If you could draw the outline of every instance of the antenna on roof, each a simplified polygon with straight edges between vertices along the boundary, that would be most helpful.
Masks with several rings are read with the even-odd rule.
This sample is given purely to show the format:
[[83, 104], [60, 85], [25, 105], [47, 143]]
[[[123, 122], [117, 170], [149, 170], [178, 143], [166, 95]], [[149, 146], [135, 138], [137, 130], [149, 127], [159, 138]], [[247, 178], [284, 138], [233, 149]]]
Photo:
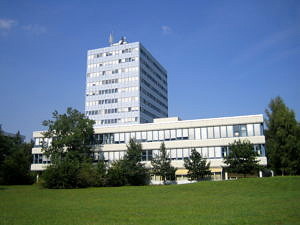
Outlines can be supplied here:
[[111, 46], [112, 46], [113, 42], [113, 37], [112, 33], [110, 33], [109, 38], [109, 40], [108, 40]]

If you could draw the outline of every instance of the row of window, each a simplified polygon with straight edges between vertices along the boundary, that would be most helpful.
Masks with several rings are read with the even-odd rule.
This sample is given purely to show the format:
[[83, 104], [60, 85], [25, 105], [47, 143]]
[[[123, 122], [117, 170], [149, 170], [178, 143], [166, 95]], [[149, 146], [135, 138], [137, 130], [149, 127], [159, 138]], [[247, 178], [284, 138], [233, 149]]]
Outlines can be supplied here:
[[129, 117], [125, 118], [119, 118], [109, 119], [105, 119], [100, 121], [96, 121], [96, 125], [110, 124], [123, 123], [136, 122], [138, 121], [138, 117]]
[[121, 103], [134, 102], [138, 101], [138, 97], [134, 96], [132, 97], [117, 98], [109, 99], [105, 99], [94, 101], [87, 101], [86, 104], [87, 108], [89, 106], [95, 106], [103, 104], [108, 104]]
[[212, 139], [225, 138], [238, 137], [259, 136], [263, 135], [263, 128], [262, 124], [242, 124], [240, 125], [233, 125], [223, 126], [207, 127], [175, 129], [161, 130], [141, 131], [135, 132], [117, 133], [99, 134], [95, 134], [94, 144], [116, 144], [129, 143], [129, 139], [135, 139], [142, 142], [170, 141], [179, 140], [199, 140]]
[[110, 70], [106, 70], [98, 72], [95, 72], [87, 73], [87, 77], [90, 78], [100, 77], [101, 76], [114, 74], [123, 73], [134, 72], [138, 71], [138, 67], [126, 67], [128, 68], [123, 68]]
[[[140, 131], [132, 132], [111, 133], [97, 134], [94, 135], [94, 140], [92, 144], [98, 145], [99, 144], [116, 144], [129, 143], [130, 138], [142, 142], [170, 141], [179, 140], [197, 140], [214, 139], [223, 138], [242, 137], [259, 136], [263, 135], [263, 125], [258, 123], [254, 124], [245, 124], [233, 125], [208, 127], [186, 128], [159, 130]], [[35, 143], [35, 147], [39, 147], [43, 142], [42, 138], [36, 138]], [[45, 142], [49, 141], [46, 138]]]
[[[174, 160], [181, 160], [189, 158], [191, 154], [192, 149], [194, 149], [201, 154], [202, 158], [210, 159], [225, 158], [229, 154], [230, 150], [228, 146], [215, 146], [211, 147], [202, 147], [182, 148], [178, 148], [166, 149], [167, 155], [169, 159]], [[94, 160], [97, 161], [103, 159], [106, 161], [116, 161], [122, 159], [126, 153], [126, 151], [111, 151], [107, 152], [94, 152]], [[151, 161], [155, 157], [160, 155], [160, 152], [157, 148], [152, 150], [142, 150], [141, 161]], [[50, 161], [47, 158], [41, 154], [33, 154], [33, 163], [46, 163]], [[263, 144], [253, 144], [253, 151], [257, 152], [259, 156], [265, 156], [265, 148]]]
[[169, 116], [168, 115], [166, 111], [161, 109], [158, 107], [154, 105], [148, 101], [147, 101], [143, 98], [141, 96], [141, 102], [146, 105], [149, 106], [149, 107], [163, 115], [165, 117]]
[[[141, 112], [150, 117], [151, 118], [158, 118], [159, 116], [152, 113], [148, 111], [142, 107], [141, 108]], [[148, 123], [148, 120], [147, 122], [143, 121], [143, 122]]]
[[148, 73], [143, 69], [141, 69], [141, 73], [144, 75], [150, 80], [157, 86], [165, 93], [167, 94], [167, 89], [157, 81]]
[[99, 115], [115, 113], [129, 112], [133, 112], [138, 111], [139, 107], [125, 107], [121, 108], [115, 108], [109, 109], [93, 110], [87, 111], [85, 112], [87, 116], [94, 115]]
[[161, 72], [161, 74], [163, 74], [165, 78], [167, 78], [167, 74], [155, 63], [157, 62], [154, 62], [141, 48], [141, 52], [140, 50], [142, 56], [145, 57], [148, 61], [152, 63], [152, 64], [157, 70]]
[[134, 48], [128, 48], [121, 50], [116, 50], [107, 52], [99, 53], [88, 55], [88, 60], [99, 58], [101, 57], [114, 56], [122, 54], [130, 53], [134, 51], [136, 51], [139, 49], [136, 47]]
[[[168, 110], [168, 109], [167, 105], [162, 102], [157, 98], [149, 92], [145, 90], [145, 89], [141, 87], [140, 90], [141, 88], [141, 92], [150, 98], [157, 103], [163, 107], [167, 110]], [[166, 99], [165, 99], [166, 101], [168, 100]]]
[[164, 79], [158, 74], [160, 73], [158, 73], [150, 66], [149, 65], [147, 62], [148, 61], [146, 61], [141, 58], [140, 60], [141, 64], [142, 65], [148, 69], [153, 74], [165, 85], [167, 85], [167, 83], [166, 79]]
[[132, 86], [132, 87], [116, 88], [100, 90], [91, 91], [87, 91], [86, 97], [87, 96], [91, 96], [100, 95], [109, 94], [118, 93], [131, 92], [138, 91], [138, 87], [136, 86]]
[[90, 87], [94, 86], [103, 85], [119, 83], [126, 83], [136, 81], [138, 81], [138, 77], [136, 76], [134, 77], [128, 77], [124, 78], [112, 79], [105, 80], [93, 82], [87, 82], [87, 88]]
[[141, 79], [141, 83], [145, 85], [145, 86], [149, 88], [158, 95], [162, 98], [166, 100], [167, 102], [168, 98], [167, 97], [154, 87], [148, 82], [144, 79], [142, 77]]
[[120, 64], [122, 63], [133, 62], [138, 60], [138, 57], [130, 57], [128, 58], [124, 58], [116, 60], [107, 61], [99, 63], [96, 63], [88, 64], [87, 68], [90, 69], [98, 68], [100, 67], [114, 65]]

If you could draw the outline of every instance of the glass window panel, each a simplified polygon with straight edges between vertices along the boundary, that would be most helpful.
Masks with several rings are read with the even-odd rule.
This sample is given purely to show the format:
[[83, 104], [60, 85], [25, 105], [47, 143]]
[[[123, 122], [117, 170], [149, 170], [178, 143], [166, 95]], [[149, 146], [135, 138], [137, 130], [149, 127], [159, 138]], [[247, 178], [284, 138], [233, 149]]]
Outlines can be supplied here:
[[181, 139], [182, 137], [182, 129], [177, 129], [176, 132], [176, 137], [177, 139]]
[[120, 160], [120, 152], [114, 152], [114, 160]]
[[188, 158], [189, 156], [189, 150], [190, 149], [187, 148], [183, 149], [183, 156], [184, 158]]
[[177, 156], [176, 151], [176, 149], [171, 149], [171, 159], [175, 160]]
[[168, 140], [170, 139], [170, 130], [166, 130], [164, 131], [165, 133], [165, 139]]
[[108, 152], [104, 152], [104, 160], [109, 160], [109, 157]]
[[155, 157], [159, 156], [159, 150], [153, 150], [152, 153], [153, 157]]
[[195, 148], [196, 151], [202, 155], [201, 148], [199, 147], [200, 148]]
[[152, 141], [153, 139], [152, 135], [152, 131], [147, 131], [147, 139], [148, 141]]
[[182, 136], [185, 138], [189, 137], [188, 136], [188, 129], [182, 129]]
[[113, 161], [114, 159], [114, 152], [109, 152], [109, 161]]
[[216, 127], [214, 127], [214, 138], [220, 138], [220, 127], [218, 126]]
[[194, 128], [190, 128], [189, 131], [189, 138], [190, 140], [194, 140], [195, 138], [195, 129]]
[[207, 139], [207, 128], [206, 127], [202, 127], [201, 130], [201, 138], [203, 139]]
[[177, 149], [177, 157], [178, 159], [182, 159], [183, 155], [182, 153], [182, 149]]
[[120, 133], [120, 141], [124, 142], [125, 140], [125, 134], [124, 133]]
[[253, 136], [254, 135], [253, 124], [247, 124], [247, 130], [248, 136]]
[[233, 127], [233, 131], [234, 137], [239, 137], [240, 135], [240, 129], [239, 125], [234, 125]]
[[135, 139], [136, 135], [135, 137], [135, 132], [131, 132], [130, 134], [130, 138], [133, 139]]
[[214, 158], [215, 156], [214, 151], [214, 147], [210, 147], [208, 148], [209, 154], [209, 158]]
[[136, 132], [136, 138], [137, 140], [141, 140], [141, 132]]
[[171, 150], [166, 150], [166, 157], [169, 158], [171, 157]]
[[153, 154], [152, 150], [147, 150], [147, 159], [148, 161], [152, 160], [153, 156]]
[[201, 140], [200, 132], [200, 128], [195, 128], [195, 139], [199, 140], [200, 138]]
[[233, 126], [227, 126], [227, 136], [229, 137], [233, 137]]
[[147, 132], [145, 131], [143, 132], [142, 133], [142, 139], [145, 140], [147, 139]]
[[130, 133], [125, 133], [125, 143], [129, 143], [130, 137]]
[[221, 138], [226, 138], [227, 137], [226, 126], [221, 126]]
[[215, 147], [215, 157], [220, 158], [221, 156], [221, 147]]
[[35, 146], [39, 146], [39, 138], [35, 138]]
[[158, 131], [156, 130], [157, 131], [153, 131], [153, 141], [157, 141], [158, 139]]
[[116, 141], [118, 144], [119, 140], [119, 133], [115, 133], [114, 136], [115, 143]]
[[214, 138], [213, 127], [208, 127], [207, 129], [207, 133], [208, 135], [207, 134], [208, 139], [210, 139]]
[[164, 140], [164, 130], [160, 130], [159, 133], [159, 140]]
[[244, 137], [247, 136], [247, 130], [246, 125], [240, 125], [240, 136]]
[[119, 152], [119, 155], [120, 159], [123, 159], [125, 154], [125, 153], [126, 152], [123, 151]]
[[208, 148], [207, 147], [203, 147], [202, 150], [202, 157], [204, 158], [208, 158]]
[[176, 130], [171, 130], [171, 139], [176, 139]]
[[260, 128], [260, 124], [254, 124], [254, 130], [255, 136], [260, 136], [261, 135]]

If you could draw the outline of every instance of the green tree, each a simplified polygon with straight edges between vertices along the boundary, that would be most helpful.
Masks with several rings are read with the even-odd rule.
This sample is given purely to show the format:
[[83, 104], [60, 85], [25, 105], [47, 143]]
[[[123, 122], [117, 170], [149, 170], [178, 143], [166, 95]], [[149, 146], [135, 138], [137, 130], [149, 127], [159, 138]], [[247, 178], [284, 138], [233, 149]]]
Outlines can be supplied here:
[[164, 142], [163, 142], [160, 147], [160, 151], [159, 154], [154, 156], [151, 162], [152, 167], [152, 171], [154, 175], [161, 176], [162, 179], [165, 184], [166, 180], [176, 180], [176, 178], [175, 173], [177, 169], [172, 166], [171, 165], [171, 161], [168, 154], [167, 154]]
[[47, 120], [43, 121], [43, 125], [49, 129], [42, 135], [46, 138], [52, 139], [51, 145], [43, 145], [43, 150], [47, 156], [51, 156], [51, 161], [53, 162], [58, 159], [68, 156], [69, 159], [77, 159], [80, 161], [88, 160], [91, 156], [91, 148], [90, 144], [92, 140], [94, 132], [93, 125], [94, 121], [89, 119], [83, 114], [76, 110], [77, 109], [67, 108], [67, 112], [64, 114], [58, 114], [57, 110], [53, 114], [53, 120]]
[[258, 156], [257, 152], [255, 152], [253, 146], [248, 140], [244, 140], [244, 141], [239, 140], [229, 145], [229, 153], [227, 157], [226, 157], [224, 161], [227, 166], [227, 171], [235, 173], [242, 174], [243, 174], [245, 178], [247, 174], [251, 174], [255, 172], [257, 172], [260, 167], [258, 164], [258, 160], [256, 160], [257, 155]]
[[210, 166], [210, 163], [208, 163], [207, 164], [206, 159], [202, 158], [201, 154], [194, 149], [193, 148], [189, 159], [185, 159], [184, 161], [184, 165], [187, 170], [188, 170], [188, 174], [187, 175], [190, 180], [196, 180], [198, 181], [202, 179], [207, 176], [209, 176], [211, 175], [211, 171], [209, 170]]
[[34, 181], [34, 177], [30, 169], [32, 159], [31, 150], [34, 142], [27, 143], [23, 142], [19, 132], [13, 137], [7, 136], [3, 134], [0, 129], [0, 184], [7, 184], [11, 185], [16, 184], [32, 184]]
[[94, 121], [87, 118], [81, 113], [75, 109], [68, 108], [66, 114], [58, 114], [57, 110], [53, 114], [53, 120], [47, 120], [42, 123], [49, 129], [43, 134], [44, 138], [52, 139], [51, 145], [44, 144], [42, 149], [51, 160], [51, 164], [44, 172], [42, 176], [44, 180], [44, 186], [48, 188], [71, 188], [78, 187], [97, 186], [97, 182], [95, 179], [97, 176], [97, 169], [92, 163], [91, 144], [94, 132], [93, 127]]
[[266, 146], [268, 162], [271, 168], [277, 174], [285, 175], [287, 174], [291, 175], [300, 174], [300, 126], [295, 117], [294, 111], [288, 108], [281, 97], [275, 97], [269, 104], [269, 109], [266, 109], [267, 120], [265, 120], [267, 127], [265, 132], [266, 140]]

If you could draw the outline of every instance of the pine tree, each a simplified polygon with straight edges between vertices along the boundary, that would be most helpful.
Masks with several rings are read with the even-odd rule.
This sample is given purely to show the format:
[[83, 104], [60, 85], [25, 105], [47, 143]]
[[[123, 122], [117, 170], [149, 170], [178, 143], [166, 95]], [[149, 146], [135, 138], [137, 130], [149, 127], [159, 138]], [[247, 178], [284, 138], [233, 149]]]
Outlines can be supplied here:
[[269, 105], [269, 109], [266, 110], [267, 117], [266, 122], [267, 128], [265, 132], [266, 140], [266, 146], [268, 162], [270, 166], [276, 174], [286, 175], [287, 174], [291, 175], [300, 174], [300, 126], [295, 117], [294, 111], [288, 108], [281, 97], [277, 97], [274, 99], [272, 99]]
[[160, 153], [159, 155], [155, 155], [151, 162], [151, 164], [153, 168], [152, 170], [154, 175], [161, 176], [162, 179], [165, 184], [166, 180], [175, 180], [176, 178], [175, 174], [176, 170], [177, 169], [172, 166], [171, 165], [171, 161], [166, 151], [165, 145], [163, 142], [160, 147]]
[[207, 176], [209, 176], [211, 175], [211, 171], [209, 170], [210, 166], [210, 163], [208, 163], [207, 164], [206, 159], [202, 158], [201, 154], [194, 149], [193, 148], [189, 159], [185, 159], [184, 161], [184, 165], [187, 170], [188, 170], [188, 174], [187, 175], [190, 180], [196, 180], [198, 181], [202, 179]]

